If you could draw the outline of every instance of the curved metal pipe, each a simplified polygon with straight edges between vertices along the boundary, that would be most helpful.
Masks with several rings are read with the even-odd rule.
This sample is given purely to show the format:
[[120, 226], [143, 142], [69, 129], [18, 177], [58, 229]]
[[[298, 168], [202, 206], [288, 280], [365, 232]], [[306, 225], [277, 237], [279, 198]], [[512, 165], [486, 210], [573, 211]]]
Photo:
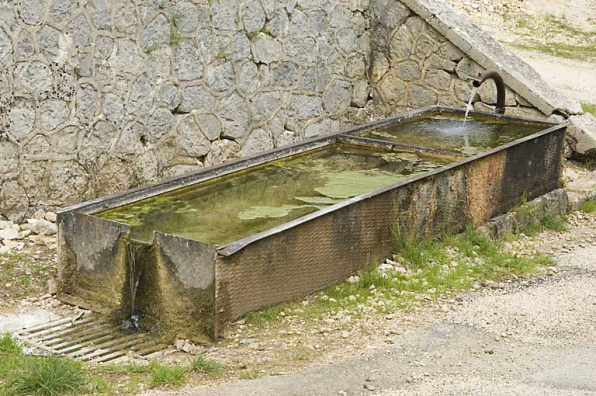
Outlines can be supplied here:
[[486, 80], [491, 79], [495, 82], [497, 90], [497, 104], [495, 110], [495, 114], [504, 114], [505, 112], [506, 91], [505, 86], [503, 79], [497, 71], [493, 70], [488, 70], [478, 75], [480, 76], [473, 81], [473, 87], [479, 88]]

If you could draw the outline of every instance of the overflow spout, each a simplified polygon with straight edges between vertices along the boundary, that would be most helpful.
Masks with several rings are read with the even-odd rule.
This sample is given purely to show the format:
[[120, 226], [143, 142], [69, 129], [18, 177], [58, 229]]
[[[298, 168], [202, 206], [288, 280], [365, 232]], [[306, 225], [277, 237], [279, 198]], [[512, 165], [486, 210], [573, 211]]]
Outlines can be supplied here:
[[495, 114], [504, 114], [505, 112], [506, 91], [505, 86], [503, 79], [497, 71], [492, 70], [488, 70], [478, 75], [480, 76], [473, 81], [473, 86], [478, 89], [486, 80], [491, 79], [495, 82], [497, 90], [497, 104], [495, 110]]

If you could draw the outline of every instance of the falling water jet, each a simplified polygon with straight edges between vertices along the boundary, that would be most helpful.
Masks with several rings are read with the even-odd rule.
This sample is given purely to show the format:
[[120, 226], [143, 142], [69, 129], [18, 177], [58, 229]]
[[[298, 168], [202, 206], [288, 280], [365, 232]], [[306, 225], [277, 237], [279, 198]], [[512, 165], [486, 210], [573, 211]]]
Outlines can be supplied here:
[[142, 274], [143, 253], [146, 248], [143, 244], [132, 240], [127, 246], [127, 260], [129, 272], [129, 277], [128, 281], [129, 285], [130, 301], [130, 317], [122, 323], [122, 329], [128, 331], [140, 331], [139, 320], [139, 316], [135, 309], [135, 302], [140, 279]]
[[478, 90], [477, 86], [476, 88], [475, 86], [472, 90], [469, 100], [467, 104], [465, 115], [463, 123], [465, 124], [468, 118], [469, 114], [469, 112], [473, 110], [472, 102]]

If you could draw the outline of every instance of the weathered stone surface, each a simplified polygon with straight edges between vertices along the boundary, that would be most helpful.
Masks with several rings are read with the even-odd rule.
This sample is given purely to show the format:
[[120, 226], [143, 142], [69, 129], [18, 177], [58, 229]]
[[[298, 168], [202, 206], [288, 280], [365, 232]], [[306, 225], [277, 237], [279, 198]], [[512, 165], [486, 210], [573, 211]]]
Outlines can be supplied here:
[[23, 141], [28, 135], [32, 133], [35, 123], [36, 116], [33, 103], [22, 99], [14, 102], [8, 113], [8, 119], [9, 123], [8, 128], [8, 132], [18, 141]]
[[444, 58], [436, 54], [431, 54], [426, 60], [424, 64], [426, 69], [439, 69], [444, 70], [448, 72], [454, 72], [456, 68], [457, 64], [454, 62]]
[[150, 23], [146, 25], [140, 36], [139, 43], [141, 47], [144, 51], [150, 51], [170, 43], [171, 30], [171, 26], [166, 16], [162, 14], [158, 14]]
[[18, 35], [17, 44], [15, 51], [16, 57], [21, 59], [30, 57], [35, 54], [35, 45], [33, 37], [30, 33], [25, 30], [21, 30]]
[[201, 62], [199, 49], [190, 41], [183, 41], [174, 49], [174, 70], [178, 78], [183, 81], [195, 80], [201, 78], [203, 74], [203, 66]]
[[241, 149], [240, 145], [232, 140], [222, 139], [222, 140], [213, 141], [211, 151], [207, 155], [205, 161], [205, 166], [210, 166], [222, 163], [239, 156]]
[[411, 85], [408, 90], [409, 105], [414, 108], [419, 108], [436, 104], [438, 99], [437, 95], [432, 91], [421, 86], [417, 85]]
[[17, 6], [18, 14], [24, 23], [30, 25], [40, 25], [43, 20], [43, 16], [45, 1], [43, 0], [19, 0]]
[[246, 102], [242, 97], [236, 94], [232, 94], [221, 101], [217, 109], [217, 113], [220, 119], [222, 119], [224, 123], [224, 129], [223, 136], [234, 139], [243, 139], [249, 131], [247, 130], [250, 120], [250, 111]]
[[68, 18], [75, 10], [78, 5], [78, 0], [53, 0], [50, 7], [49, 11], [49, 15], [52, 20], [56, 22], [61, 22]]
[[222, 132], [223, 128], [221, 122], [214, 114], [206, 113], [196, 114], [195, 117], [197, 123], [201, 131], [205, 137], [211, 141], [215, 140], [219, 138]]
[[260, 32], [253, 40], [251, 45], [253, 57], [256, 62], [268, 64], [272, 62], [280, 60], [282, 52], [282, 46], [280, 42], [275, 39], [268, 36]]
[[299, 65], [293, 62], [280, 62], [272, 65], [273, 77], [273, 84], [279, 87], [286, 88], [293, 87], [297, 83], [299, 79], [300, 73]]
[[376, 83], [380, 81], [390, 68], [390, 64], [388, 59], [383, 53], [379, 52], [374, 52], [372, 56], [372, 60], [371, 81], [372, 83]]
[[91, 34], [91, 28], [89, 24], [83, 15], [79, 15], [79, 16], [72, 20], [67, 27], [69, 35], [74, 45], [78, 47], [88, 47], [92, 39]]
[[108, 60], [109, 64], [113, 70], [112, 73], [116, 72], [120, 74], [130, 74], [135, 75], [139, 74], [144, 67], [143, 63], [144, 58], [135, 42], [128, 39], [116, 39], [115, 44], [116, 50], [112, 52], [111, 56]]
[[133, 114], [140, 117], [144, 117], [148, 116], [150, 111], [153, 100], [153, 90], [146, 76], [142, 75], [133, 83], [128, 101], [128, 113]]
[[259, 153], [264, 151], [274, 149], [274, 142], [270, 132], [263, 129], [257, 129], [252, 131], [244, 143], [240, 153], [242, 157], [243, 156], [247, 156]]
[[304, 67], [301, 77], [299, 78], [297, 88], [301, 90], [313, 91], [318, 92], [323, 92], [328, 83], [331, 79], [331, 76], [327, 67], [323, 64], [320, 63], [313, 66]]
[[4, 214], [9, 220], [20, 220], [25, 214], [28, 208], [28, 197], [26, 191], [14, 180], [10, 180], [0, 184], [0, 213]]
[[326, 12], [321, 10], [315, 10], [308, 13], [309, 23], [309, 31], [311, 35], [317, 36], [322, 34], [327, 31], [328, 27], [328, 21]]
[[147, 128], [147, 140], [151, 143], [155, 143], [162, 137], [167, 134], [172, 130], [175, 125], [176, 121], [173, 114], [167, 109], [163, 108], [157, 108], [151, 115], [148, 121]]
[[179, 139], [180, 149], [188, 155], [192, 157], [200, 157], [205, 155], [211, 150], [211, 143], [202, 133], [194, 117], [190, 115], [179, 122], [177, 131]]
[[116, 151], [118, 154], [131, 155], [139, 152], [147, 143], [147, 130], [145, 126], [139, 122], [134, 121], [126, 124], [124, 127], [116, 145]]
[[110, 12], [108, 0], [90, 0], [86, 7], [87, 13], [96, 29], [102, 30], [110, 28]]
[[282, 104], [281, 99], [281, 94], [278, 92], [264, 92], [256, 95], [251, 101], [251, 113], [253, 116], [254, 121], [260, 121], [267, 120], [273, 116], [281, 107]]
[[284, 43], [284, 50], [288, 58], [299, 62], [312, 63], [316, 61], [317, 54], [315, 50], [316, 48], [316, 43], [314, 39], [310, 37], [305, 37], [303, 38], [292, 38], [288, 40]]
[[252, 95], [258, 90], [260, 85], [258, 77], [259, 75], [257, 66], [252, 62], [244, 62], [239, 68], [236, 78], [237, 86], [240, 92], [247, 95]]
[[165, 104], [170, 110], [174, 110], [180, 105], [181, 101], [181, 92], [178, 86], [171, 82], [166, 82], [161, 88], [161, 103]]
[[[124, 34], [132, 34], [136, 35], [137, 27], [137, 16], [135, 4], [133, 2], [125, 1], [111, 2], [113, 9], [112, 13], [113, 17], [113, 23], [116, 30], [117, 31]], [[146, 39], [150, 42], [150, 47], [153, 39], [157, 39], [162, 40], [164, 34], [160, 31], [161, 27], [155, 24], [147, 33]], [[167, 28], [164, 24], [163, 29]], [[162, 23], [163, 19], [159, 21]]]
[[224, 92], [232, 88], [234, 80], [234, 70], [231, 62], [224, 62], [224, 63], [217, 65], [208, 66], [206, 76], [207, 85], [215, 91]]
[[323, 96], [323, 104], [327, 113], [334, 114], [340, 114], [346, 111], [349, 107], [351, 100], [352, 86], [349, 82], [341, 80], [335, 80], [325, 92]]
[[291, 99], [290, 107], [290, 111], [296, 116], [298, 120], [301, 120], [313, 118], [319, 116], [323, 113], [323, 105], [321, 97], [306, 95], [298, 94], [294, 94]]
[[579, 116], [573, 116], [569, 118], [570, 124], [567, 130], [568, 135], [571, 139], [571, 145], [573, 150], [580, 155], [585, 156], [596, 157], [596, 117], [589, 113]]
[[405, 84], [393, 75], [392, 74], [388, 74], [379, 82], [378, 87], [380, 93], [385, 102], [392, 104], [396, 104], [401, 101], [404, 97], [406, 87]]
[[474, 79], [485, 70], [474, 61], [469, 58], [465, 57], [458, 64], [456, 68], [456, 72], [459, 78], [463, 80], [470, 80]]
[[[491, 104], [497, 104], [497, 92], [496, 85], [493, 80], [489, 80], [482, 84], [478, 91], [481, 99], [484, 103]], [[515, 106], [516, 104], [515, 93], [510, 90], [511, 89], [506, 88], [505, 92], [506, 106]]]
[[338, 47], [342, 50], [348, 54], [354, 53], [358, 48], [358, 38], [356, 34], [352, 29], [348, 28], [341, 28], [336, 33], [336, 39]]
[[305, 138], [310, 138], [327, 135], [333, 133], [338, 132], [340, 127], [339, 121], [330, 119], [326, 119], [321, 121], [317, 123], [312, 124], [306, 127], [305, 132]]
[[52, 134], [49, 139], [50, 147], [50, 152], [64, 155], [70, 155], [76, 157], [78, 142], [81, 130], [75, 126], [68, 126]]
[[184, 88], [182, 94], [182, 98], [181, 103], [177, 110], [180, 112], [190, 112], [193, 110], [210, 110], [214, 107], [216, 103], [216, 99], [208, 90], [201, 86], [191, 86]]
[[70, 109], [67, 102], [55, 99], [51, 99], [44, 101], [40, 108], [40, 115], [41, 127], [43, 131], [52, 131], [67, 121], [70, 115]]
[[0, 26], [0, 65], [5, 67], [12, 64], [13, 60], [13, 49], [12, 42], [11, 38], [5, 30]]
[[114, 47], [114, 39], [109, 36], [100, 35], [96, 38], [94, 49], [94, 56], [95, 60], [100, 62], [105, 61], [109, 58], [113, 51]]
[[430, 54], [438, 49], [438, 43], [436, 42], [426, 35], [421, 35], [416, 41], [413, 52], [416, 57], [423, 60], [430, 56]]
[[296, 10], [291, 16], [290, 25], [290, 30], [293, 37], [304, 37], [308, 36], [308, 18], [305, 13], [300, 10]]
[[401, 62], [394, 66], [395, 74], [398, 78], [404, 81], [416, 81], [420, 79], [421, 75], [421, 69], [420, 65], [416, 62], [411, 60], [406, 60], [408, 61]]
[[411, 10], [399, 1], [395, 0], [387, 2], [386, 6], [380, 8], [378, 16], [382, 24], [390, 30], [391, 30], [400, 25], [407, 19], [411, 12]]
[[128, 162], [116, 159], [107, 162], [99, 171], [97, 175], [97, 185], [98, 193], [102, 195], [107, 195], [127, 190], [134, 186], [137, 182], [132, 168]]
[[261, 31], [265, 25], [266, 17], [265, 13], [260, 3], [252, 1], [245, 5], [242, 11], [242, 20], [245, 30], [248, 35]]
[[24, 145], [21, 149], [21, 153], [24, 157], [31, 158], [27, 154], [35, 155], [49, 152], [50, 145], [46, 137], [42, 135], [36, 135]]
[[363, 55], [356, 55], [348, 59], [346, 66], [346, 75], [351, 78], [364, 77], [366, 72], [366, 64], [365, 59]]
[[82, 84], [77, 88], [76, 95], [76, 112], [78, 120], [83, 124], [88, 124], [92, 121], [95, 116], [97, 109], [97, 99], [98, 101], [97, 93], [93, 86], [89, 84]]
[[53, 78], [50, 68], [40, 62], [34, 61], [29, 62], [21, 62], [17, 64], [13, 76], [13, 85], [17, 94], [20, 93], [40, 96], [52, 90]]
[[288, 34], [290, 24], [288, 16], [285, 10], [281, 9], [277, 9], [272, 15], [265, 27], [266, 31], [274, 37], [283, 37]]
[[13, 24], [15, 20], [15, 16], [13, 12], [13, 0], [0, 0], [0, 21], [2, 21], [9, 25]]
[[368, 81], [363, 79], [356, 81], [353, 85], [352, 98], [351, 105], [361, 108], [365, 106], [369, 98], [370, 92], [370, 87]]
[[0, 141], [0, 175], [4, 175], [18, 171], [18, 160], [19, 154], [18, 149], [16, 145], [10, 142], [6, 141]]
[[442, 70], [430, 70], [426, 75], [424, 79], [424, 83], [428, 86], [436, 89], [440, 91], [446, 91], [450, 89], [452, 78], [450, 74]]
[[[75, 161], [60, 161], [58, 162], [53, 162], [49, 170], [49, 198], [55, 202], [60, 202], [64, 204], [72, 204], [78, 202], [83, 197], [85, 197], [89, 184], [89, 176], [85, 168]], [[55, 224], [48, 222], [47, 223], [55, 227]]]
[[103, 96], [102, 111], [104, 115], [105, 113], [106, 119], [118, 125], [123, 119], [125, 114], [125, 105], [124, 98], [120, 95], [113, 93], [107, 93]]
[[212, 17], [213, 25], [215, 29], [227, 30], [236, 30], [238, 27], [237, 21], [238, 9], [238, 2], [234, 1], [220, 0], [214, 0], [211, 5], [212, 5]]
[[203, 25], [203, 20], [205, 12], [201, 12], [197, 6], [190, 2], [183, 2], [176, 5], [174, 19], [176, 29], [182, 33], [194, 33], [199, 27]]
[[105, 153], [112, 145], [113, 140], [116, 136], [117, 130], [113, 124], [105, 121], [97, 121], [83, 138], [79, 150], [79, 157], [85, 162], [96, 162], [102, 153]]

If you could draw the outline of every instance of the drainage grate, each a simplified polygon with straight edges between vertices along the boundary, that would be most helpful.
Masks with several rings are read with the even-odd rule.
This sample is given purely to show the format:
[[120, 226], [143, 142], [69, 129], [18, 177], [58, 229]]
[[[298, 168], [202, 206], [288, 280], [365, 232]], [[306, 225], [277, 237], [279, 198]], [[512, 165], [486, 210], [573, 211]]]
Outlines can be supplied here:
[[148, 333], [127, 333], [122, 331], [120, 327], [101, 319], [95, 317], [90, 315], [62, 319], [29, 328], [24, 329], [16, 333], [16, 337], [27, 345], [47, 353], [71, 358], [92, 363], [101, 363], [124, 359], [126, 357], [138, 358], [145, 357], [164, 350], [170, 347], [169, 345], [161, 344], [152, 339]]

